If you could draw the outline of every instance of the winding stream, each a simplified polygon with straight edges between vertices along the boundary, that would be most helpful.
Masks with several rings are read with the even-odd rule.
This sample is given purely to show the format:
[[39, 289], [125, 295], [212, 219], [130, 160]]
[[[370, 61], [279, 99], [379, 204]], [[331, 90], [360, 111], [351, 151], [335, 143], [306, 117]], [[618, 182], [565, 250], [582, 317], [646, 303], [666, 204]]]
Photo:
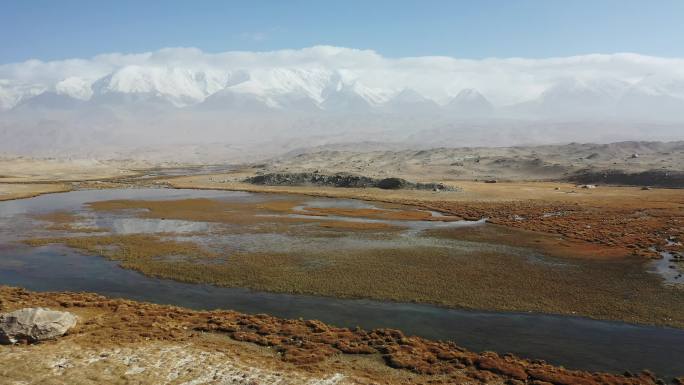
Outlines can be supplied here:
[[[427, 305], [266, 293], [236, 288], [221, 288], [208, 285], [179, 283], [174, 281], [152, 278], [118, 267], [117, 263], [95, 256], [84, 255], [59, 245], [32, 247], [16, 242], [17, 232], [30, 225], [26, 215], [57, 210], [82, 210], [84, 202], [117, 199], [166, 199], [203, 198], [241, 200], [261, 200], [260, 194], [191, 190], [131, 189], [121, 190], [80, 191], [47, 195], [23, 200], [0, 202], [0, 284], [18, 286], [37, 291], [88, 291], [110, 296], [199, 309], [230, 309], [250, 313], [266, 313], [280, 317], [318, 319], [337, 326], [370, 328], [387, 327], [400, 329], [406, 333], [434, 339], [452, 340], [469, 349], [477, 351], [492, 350], [501, 353], [510, 352], [524, 357], [539, 358], [554, 364], [585, 370], [620, 372], [624, 370], [638, 371], [646, 367], [663, 376], [681, 375], [684, 371], [680, 360], [684, 355], [684, 330], [670, 328], [632, 325], [627, 323], [598, 321], [577, 317], [534, 314], [455, 310]], [[159, 230], [153, 222], [146, 221], [131, 226], [117, 225], [124, 231], [137, 231], [144, 225], [148, 231]], [[336, 204], [365, 204], [357, 201], [344, 200]], [[171, 227], [182, 228], [184, 223], [171, 223]], [[316, 199], [318, 206], [329, 200]]]

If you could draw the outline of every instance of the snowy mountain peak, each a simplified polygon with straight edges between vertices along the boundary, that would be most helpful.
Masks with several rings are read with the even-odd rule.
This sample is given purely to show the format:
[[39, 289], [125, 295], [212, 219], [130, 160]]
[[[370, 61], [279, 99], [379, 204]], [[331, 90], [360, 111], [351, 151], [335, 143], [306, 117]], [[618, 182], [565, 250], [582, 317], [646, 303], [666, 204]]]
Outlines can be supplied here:
[[404, 88], [389, 99], [385, 103], [382, 107], [383, 110], [388, 112], [404, 114], [418, 114], [439, 113], [440, 107], [437, 103], [414, 90], [409, 88]]
[[490, 117], [494, 111], [494, 108], [490, 102], [478, 91], [474, 89], [468, 88], [462, 90], [453, 98], [449, 102], [445, 107], [449, 112], [454, 113], [458, 116], [466, 118], [485, 117]]
[[63, 95], [68, 96], [75, 99], [83, 100], [87, 100], [91, 98], [93, 94], [91, 83], [81, 78], [77, 77], [69, 77], [55, 84], [55, 93], [59, 95]]
[[586, 98], [590, 99], [609, 98], [616, 100], [631, 86], [628, 82], [610, 78], [594, 79], [565, 78], [556, 82], [545, 90], [540, 96], [540, 99], [548, 101], [555, 100], [562, 100], [570, 98]]
[[314, 100], [318, 103], [322, 103], [324, 90], [333, 82], [339, 81], [334, 72], [322, 69], [273, 68], [271, 69], [261, 69], [250, 71], [247, 80], [229, 88], [236, 92], [240, 92], [249, 93], [265, 97], [277, 97], [286, 94], [297, 94], [301, 97], [306, 97]]
[[18, 105], [23, 101], [39, 95], [47, 90], [45, 86], [37, 84], [25, 84], [5, 79], [0, 79], [0, 111], [4, 110], [8, 110]]
[[337, 74], [331, 78], [327, 87], [323, 90], [322, 95], [323, 100], [320, 105], [322, 109], [332, 111], [361, 112], [367, 112], [384, 103], [389, 99], [388, 94], [385, 90], [371, 88], [364, 85], [357, 80], [345, 81], [343, 76]]
[[662, 96], [669, 96], [681, 99], [684, 99], [684, 78], [674, 78], [669, 76], [665, 76], [661, 74], [653, 74], [643, 78], [632, 87], [630, 91], [638, 90], [638, 92], [651, 95]]
[[234, 73], [223, 71], [200, 71], [176, 67], [144, 67], [130, 64], [96, 81], [92, 87], [95, 96], [110, 94], [145, 94], [165, 100], [178, 107], [182, 107], [201, 102], [208, 96], [224, 88], [229, 82]]
[[431, 100], [414, 90], [409, 88], [405, 88], [401, 90], [401, 91], [394, 95], [390, 101], [401, 103], [423, 103]]
[[480, 102], [488, 100], [484, 97], [481, 93], [475, 89], [471, 88], [467, 88], [462, 90], [453, 98], [451, 102], [474, 101]]

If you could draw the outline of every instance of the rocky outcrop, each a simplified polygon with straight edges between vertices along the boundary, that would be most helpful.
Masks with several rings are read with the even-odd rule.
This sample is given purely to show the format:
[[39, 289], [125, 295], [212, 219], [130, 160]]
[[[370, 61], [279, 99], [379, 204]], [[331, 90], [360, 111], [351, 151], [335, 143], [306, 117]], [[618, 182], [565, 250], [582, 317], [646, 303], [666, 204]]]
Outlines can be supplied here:
[[655, 170], [633, 173], [631, 173], [620, 170], [594, 171], [588, 170], [583, 170], [568, 178], [570, 181], [585, 184], [605, 184], [635, 186], [647, 186], [677, 188], [684, 188], [684, 172], [680, 171]]
[[259, 175], [245, 179], [245, 182], [259, 185], [282, 186], [303, 186], [307, 185], [354, 188], [366, 188], [373, 187], [383, 189], [410, 189], [440, 191], [457, 191], [456, 188], [439, 183], [417, 183], [408, 181], [404, 179], [395, 177], [380, 179], [364, 176], [345, 173], [339, 173], [330, 175], [317, 173], [302, 172], [300, 173], [271, 173]]
[[13, 344], [21, 341], [25, 341], [31, 343], [52, 339], [62, 336], [77, 323], [77, 318], [69, 312], [55, 311], [45, 308], [37, 307], [39, 308], [26, 308], [0, 315], [0, 343], [7, 344]]

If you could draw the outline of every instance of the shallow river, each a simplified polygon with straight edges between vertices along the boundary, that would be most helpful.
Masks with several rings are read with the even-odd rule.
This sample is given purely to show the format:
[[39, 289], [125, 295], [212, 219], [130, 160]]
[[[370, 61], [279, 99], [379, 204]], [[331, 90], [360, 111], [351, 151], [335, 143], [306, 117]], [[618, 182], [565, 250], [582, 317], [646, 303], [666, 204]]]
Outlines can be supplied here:
[[[435, 339], [453, 340], [460, 345], [475, 351], [492, 350], [502, 353], [511, 352], [524, 357], [544, 359], [551, 363], [579, 369], [607, 371], [638, 370], [648, 368], [663, 376], [681, 375], [684, 352], [684, 330], [591, 320], [579, 317], [456, 310], [427, 305], [382, 302], [369, 300], [348, 300], [298, 295], [276, 294], [177, 282], [147, 277], [136, 272], [119, 268], [117, 263], [95, 256], [83, 255], [65, 247], [56, 245], [29, 247], [15, 241], [18, 233], [32, 221], [26, 215], [57, 210], [82, 210], [85, 202], [116, 199], [167, 199], [204, 198], [238, 200], [261, 200], [260, 194], [188, 190], [139, 189], [122, 190], [84, 191], [48, 195], [24, 200], [0, 202], [0, 283], [40, 291], [88, 291], [110, 296], [203, 309], [223, 308], [252, 313], [265, 313], [281, 317], [318, 319], [337, 326], [372, 328], [387, 327], [400, 329], [407, 333]], [[359, 201], [315, 199], [310, 205], [339, 206], [351, 205], [361, 207], [368, 204]]]

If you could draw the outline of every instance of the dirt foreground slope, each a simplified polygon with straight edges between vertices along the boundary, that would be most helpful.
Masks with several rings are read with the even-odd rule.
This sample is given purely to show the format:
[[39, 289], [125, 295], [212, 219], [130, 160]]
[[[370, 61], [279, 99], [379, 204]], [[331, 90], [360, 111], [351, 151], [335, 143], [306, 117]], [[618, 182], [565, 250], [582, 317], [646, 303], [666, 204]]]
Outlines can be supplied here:
[[63, 339], [36, 345], [0, 346], [0, 378], [3, 384], [43, 383], [48, 384], [153, 384], [259, 384], [263, 383], [298, 384], [546, 384], [656, 384], [657, 378], [651, 373], [616, 375], [583, 372], [554, 367], [538, 360], [524, 360], [511, 355], [499, 355], [490, 352], [479, 354], [465, 350], [450, 342], [433, 341], [403, 335], [400, 331], [384, 329], [370, 331], [331, 327], [318, 321], [286, 320], [264, 315], [247, 315], [230, 311], [193, 311], [180, 308], [109, 299], [94, 294], [78, 293], [36, 293], [16, 288], [0, 286], [0, 311], [4, 312], [26, 307], [43, 306], [75, 313], [80, 319], [78, 326]]

